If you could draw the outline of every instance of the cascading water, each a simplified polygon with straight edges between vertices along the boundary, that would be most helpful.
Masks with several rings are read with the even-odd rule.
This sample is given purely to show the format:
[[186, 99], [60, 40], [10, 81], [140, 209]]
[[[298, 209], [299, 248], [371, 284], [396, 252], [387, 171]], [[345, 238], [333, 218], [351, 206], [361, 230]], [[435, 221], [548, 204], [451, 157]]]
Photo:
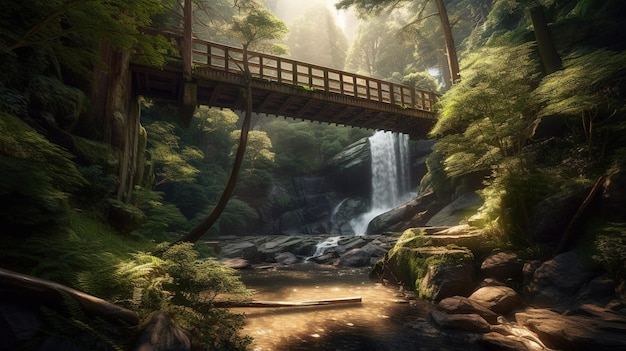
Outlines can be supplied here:
[[361, 235], [365, 234], [369, 222], [378, 215], [387, 211], [409, 199], [410, 181], [408, 136], [404, 134], [379, 131], [369, 138], [371, 156], [372, 172], [372, 190], [370, 210], [351, 220], [350, 223], [356, 235]]

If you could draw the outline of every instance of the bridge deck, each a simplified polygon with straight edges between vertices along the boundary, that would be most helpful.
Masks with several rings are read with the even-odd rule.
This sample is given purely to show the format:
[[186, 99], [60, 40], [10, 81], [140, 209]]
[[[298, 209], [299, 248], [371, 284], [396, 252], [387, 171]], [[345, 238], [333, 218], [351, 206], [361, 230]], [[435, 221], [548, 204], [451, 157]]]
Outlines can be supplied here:
[[[414, 137], [423, 137], [434, 124], [433, 106], [437, 96], [432, 92], [319, 66], [255, 52], [249, 52], [249, 65], [252, 76], [253, 106], [254, 112], [350, 126], [406, 133]], [[245, 110], [244, 88], [246, 84], [243, 72], [243, 49], [194, 39], [193, 44], [193, 79], [197, 86], [197, 104], [241, 110]], [[180, 62], [172, 61], [163, 69], [132, 65], [134, 87], [137, 94], [174, 103], [180, 101], [183, 91], [182, 66]], [[168, 32], [169, 39], [180, 43], [183, 37]]]

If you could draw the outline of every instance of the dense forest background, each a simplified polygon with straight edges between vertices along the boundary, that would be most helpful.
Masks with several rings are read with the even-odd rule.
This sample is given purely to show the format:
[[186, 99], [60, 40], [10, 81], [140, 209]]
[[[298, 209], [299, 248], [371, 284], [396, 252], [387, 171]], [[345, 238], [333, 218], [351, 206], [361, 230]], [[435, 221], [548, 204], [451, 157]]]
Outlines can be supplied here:
[[[485, 203], [468, 221], [505, 245], [512, 245], [538, 256], [554, 250], [549, 239], [538, 237], [536, 227], [556, 202], [580, 203], [598, 179], [611, 182], [612, 207], [594, 208], [587, 220], [576, 225], [595, 262], [622, 279], [626, 271], [626, 220], [623, 208], [626, 154], [626, 111], [624, 103], [626, 67], [626, 4], [621, 0], [444, 0], [459, 60], [461, 78], [451, 85], [447, 48], [436, 1], [342, 0], [338, 6], [360, 15], [350, 39], [335, 20], [336, 11], [319, 5], [286, 22], [289, 30], [283, 38], [271, 41], [292, 58], [441, 92], [437, 123], [430, 135], [437, 140], [428, 162], [429, 173], [421, 181], [421, 190], [432, 188], [442, 201], [450, 201], [467, 190], [478, 190]], [[195, 226], [215, 205], [229, 176], [243, 116], [232, 111], [199, 106], [188, 128], [179, 122], [177, 108], [139, 99], [141, 121], [133, 132], [146, 160], [137, 169], [129, 191], [119, 191], [127, 185], [124, 143], [117, 131], [129, 121], [117, 112], [111, 86], [125, 86], [113, 82], [130, 61], [159, 66], [175, 53], [173, 44], [163, 38], [142, 34], [145, 25], [174, 31], [181, 30], [182, 2], [168, 0], [96, 1], [34, 1], [5, 3], [0, 21], [0, 226], [3, 244], [0, 250], [0, 266], [55, 280], [145, 311], [166, 300], [166, 295], [131, 302], [126, 295], [137, 289], [175, 293], [176, 287], [162, 283], [186, 269], [196, 272], [195, 259], [212, 255], [209, 247], [196, 246], [200, 253], [189, 254], [187, 246], [151, 263], [151, 276], [163, 278], [161, 286], [128, 268], [148, 264], [147, 254], [162, 242], [172, 242]], [[242, 171], [233, 198], [208, 236], [255, 233], [259, 206], [275, 181], [316, 173], [326, 161], [352, 143], [374, 132], [264, 116], [254, 116]], [[194, 34], [201, 38], [241, 46], [232, 26], [253, 14], [275, 22], [282, 1], [195, 1], [194, 5]], [[204, 317], [185, 315], [190, 325], [200, 328]], [[208, 284], [205, 270], [189, 280]], [[235, 283], [224, 289], [241, 293], [243, 288]], [[118, 281], [117, 289], [105, 289], [106, 281]], [[178, 261], [189, 265], [175, 268], [169, 263]]]

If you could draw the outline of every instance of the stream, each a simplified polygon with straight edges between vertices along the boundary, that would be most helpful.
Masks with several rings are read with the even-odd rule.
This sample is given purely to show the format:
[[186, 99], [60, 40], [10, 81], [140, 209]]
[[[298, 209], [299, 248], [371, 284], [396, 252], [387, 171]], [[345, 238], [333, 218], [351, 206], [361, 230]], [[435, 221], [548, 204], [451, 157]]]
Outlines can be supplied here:
[[262, 351], [331, 350], [335, 351], [354, 350], [364, 351], [457, 350], [462, 351], [483, 350], [474, 343], [475, 335], [456, 332], [442, 332], [429, 323], [429, 313], [434, 307], [430, 302], [419, 300], [409, 300], [400, 291], [369, 280], [369, 269], [345, 269], [308, 263], [291, 266], [286, 268], [262, 270], [244, 270], [241, 277], [248, 287], [255, 290], [254, 301], [284, 301], [295, 302], [337, 298], [362, 297], [362, 303], [321, 306], [266, 308], [233, 308], [233, 312], [245, 313], [247, 318], [243, 333], [254, 337], [254, 342], [249, 351]]

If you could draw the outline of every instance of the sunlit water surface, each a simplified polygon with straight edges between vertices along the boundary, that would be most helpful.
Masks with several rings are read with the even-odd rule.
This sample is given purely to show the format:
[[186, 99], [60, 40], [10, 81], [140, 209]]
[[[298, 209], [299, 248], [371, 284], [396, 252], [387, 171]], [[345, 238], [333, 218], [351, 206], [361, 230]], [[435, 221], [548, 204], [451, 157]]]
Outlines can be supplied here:
[[250, 349], [255, 351], [306, 350], [457, 350], [482, 350], [471, 341], [474, 336], [460, 333], [443, 333], [428, 322], [429, 312], [433, 307], [431, 303], [419, 300], [408, 301], [399, 291], [368, 280], [368, 269], [340, 269], [312, 264], [303, 264], [284, 269], [256, 270], [242, 271], [242, 280], [251, 288], [256, 290], [254, 301], [287, 301], [294, 302], [361, 296], [362, 303], [321, 306], [266, 308], [237, 308], [232, 311], [245, 313], [247, 317], [243, 333], [250, 335], [255, 339]]

